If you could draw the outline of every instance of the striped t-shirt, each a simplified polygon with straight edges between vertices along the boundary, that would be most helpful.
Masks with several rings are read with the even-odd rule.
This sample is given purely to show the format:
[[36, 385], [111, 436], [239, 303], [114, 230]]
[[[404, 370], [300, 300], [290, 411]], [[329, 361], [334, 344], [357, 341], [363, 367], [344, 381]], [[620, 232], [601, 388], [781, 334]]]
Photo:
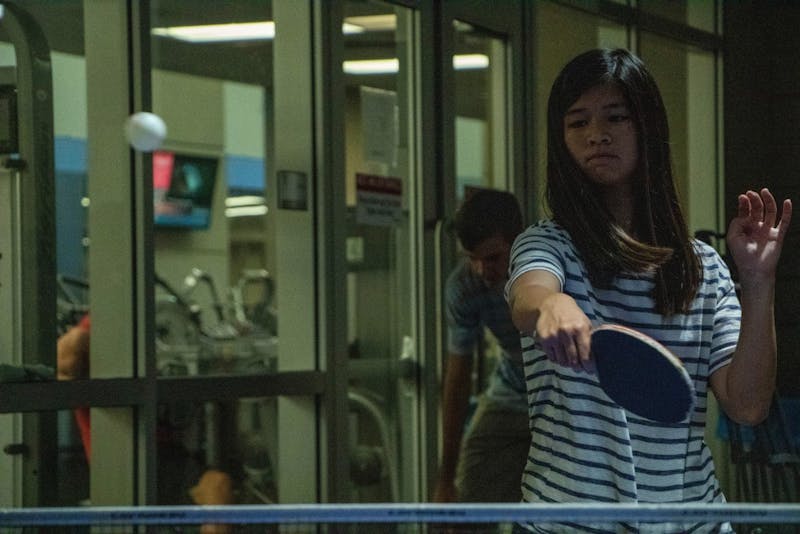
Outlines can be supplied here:
[[[663, 424], [646, 420], [620, 408], [601, 391], [595, 374], [578, 373], [549, 361], [531, 335], [521, 334], [532, 442], [522, 483], [523, 499], [528, 502], [674, 503], [691, 502], [725, 502], [715, 474], [711, 453], [704, 441], [709, 376], [729, 363], [738, 339], [741, 311], [729, 270], [714, 249], [698, 241], [695, 245], [704, 275], [697, 295], [688, 313], [666, 318], [654, 312], [652, 275], [619, 275], [607, 290], [591, 286], [585, 266], [566, 231], [548, 219], [530, 227], [517, 238], [511, 253], [509, 288], [521, 274], [533, 270], [545, 270], [558, 277], [563, 291], [572, 297], [595, 326], [610, 322], [637, 329], [661, 342], [682, 360], [694, 383], [697, 399], [692, 414], [679, 424]], [[531, 531], [648, 532], [711, 532], [729, 530], [729, 525], [619, 523], [615, 525], [526, 525]]]

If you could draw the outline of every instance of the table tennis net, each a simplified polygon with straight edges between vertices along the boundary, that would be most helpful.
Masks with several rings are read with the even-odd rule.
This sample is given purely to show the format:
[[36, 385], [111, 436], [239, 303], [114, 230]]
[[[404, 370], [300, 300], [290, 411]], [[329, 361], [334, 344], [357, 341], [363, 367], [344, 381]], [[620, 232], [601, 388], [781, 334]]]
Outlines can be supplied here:
[[731, 526], [739, 533], [800, 533], [800, 503], [773, 504], [739, 503], [704, 505], [690, 504], [676, 505], [592, 504], [529, 505], [525, 504], [411, 504], [223, 506], [194, 507], [187, 506], [37, 508], [0, 509], [0, 534], [57, 533], [124, 533], [133, 532], [222, 534], [249, 533], [309, 534], [326, 532], [355, 534], [368, 533], [495, 534], [533, 532], [677, 532], [685, 531], [715, 532]]

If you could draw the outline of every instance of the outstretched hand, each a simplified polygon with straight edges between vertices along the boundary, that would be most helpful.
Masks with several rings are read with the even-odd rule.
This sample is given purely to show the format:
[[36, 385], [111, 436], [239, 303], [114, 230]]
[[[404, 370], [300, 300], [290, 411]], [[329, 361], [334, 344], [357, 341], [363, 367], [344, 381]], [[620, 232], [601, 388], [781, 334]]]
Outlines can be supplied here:
[[792, 204], [790, 199], [783, 200], [781, 217], [778, 221], [778, 211], [775, 199], [768, 189], [764, 188], [760, 192], [748, 191], [738, 197], [738, 213], [729, 226], [727, 237], [728, 248], [733, 258], [742, 281], [755, 277], [770, 277], [774, 276], [784, 239], [790, 224], [792, 213]]

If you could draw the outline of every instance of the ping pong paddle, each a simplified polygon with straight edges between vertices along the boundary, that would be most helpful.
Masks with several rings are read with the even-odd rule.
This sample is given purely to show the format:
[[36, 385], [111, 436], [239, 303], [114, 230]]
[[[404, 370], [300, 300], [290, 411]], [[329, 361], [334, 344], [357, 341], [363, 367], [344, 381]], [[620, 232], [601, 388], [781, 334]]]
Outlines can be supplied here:
[[605, 324], [593, 330], [591, 338], [591, 350], [594, 358], [601, 387], [614, 402], [632, 413], [651, 420], [666, 423], [676, 423], [685, 419], [694, 406], [695, 394], [692, 380], [679, 359], [660, 343], [647, 335], [633, 329], [613, 324]]

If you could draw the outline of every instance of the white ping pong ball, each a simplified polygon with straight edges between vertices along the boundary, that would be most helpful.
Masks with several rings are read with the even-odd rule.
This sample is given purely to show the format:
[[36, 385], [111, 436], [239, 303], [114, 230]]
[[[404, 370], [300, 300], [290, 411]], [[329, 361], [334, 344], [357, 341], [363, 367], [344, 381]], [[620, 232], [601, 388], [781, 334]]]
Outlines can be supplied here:
[[137, 112], [128, 117], [125, 122], [124, 129], [125, 135], [128, 141], [135, 150], [143, 152], [150, 152], [160, 147], [166, 137], [167, 129], [165, 122], [158, 115], [148, 112]]

